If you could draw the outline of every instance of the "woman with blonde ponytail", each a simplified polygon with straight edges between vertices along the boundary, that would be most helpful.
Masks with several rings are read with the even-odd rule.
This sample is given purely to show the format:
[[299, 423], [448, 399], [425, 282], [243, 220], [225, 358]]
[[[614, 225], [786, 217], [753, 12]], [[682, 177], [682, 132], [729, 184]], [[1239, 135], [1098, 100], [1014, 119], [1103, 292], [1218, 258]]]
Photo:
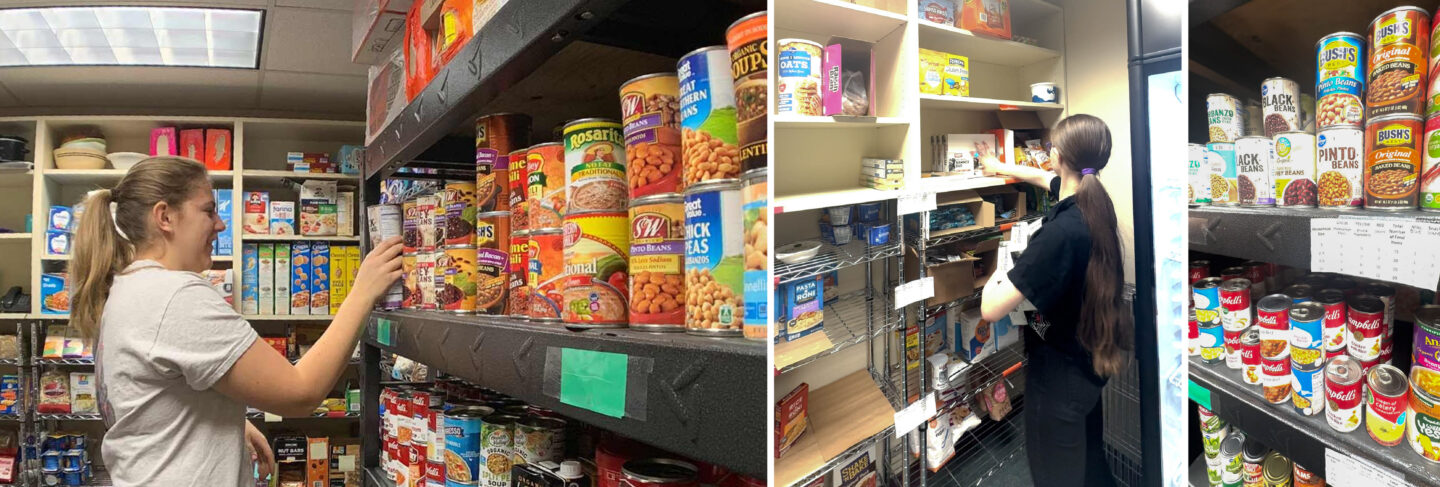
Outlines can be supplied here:
[[399, 238], [386, 241], [371, 251], [362, 264], [352, 290], [324, 334], [295, 365], [259, 339], [255, 331], [201, 273], [211, 268], [212, 243], [225, 227], [218, 213], [205, 167], [192, 159], [153, 156], [134, 165], [112, 190], [94, 190], [85, 199], [70, 265], [72, 281], [72, 325], [94, 340], [100, 410], [108, 428], [100, 450], [115, 486], [252, 486], [255, 461], [267, 475], [275, 463], [266, 438], [245, 419], [246, 406], [285, 416], [308, 415], [325, 398], [346, 366], [370, 308], [401, 273]]
[[996, 272], [983, 289], [981, 308], [983, 318], [992, 322], [1002, 319], [1023, 300], [1028, 300], [1039, 311], [1024, 332], [1028, 363], [1025, 386], [1026, 446], [1035, 486], [1110, 486], [1115, 484], [1103, 452], [1103, 417], [1100, 393], [1108, 379], [1126, 368], [1127, 352], [1132, 347], [1133, 323], [1131, 312], [1123, 298], [1123, 262], [1114, 207], [1097, 174], [1108, 164], [1112, 141], [1108, 127], [1097, 117], [1081, 114], [1062, 119], [1051, 132], [1051, 160], [1059, 175], [1035, 168], [1001, 163], [983, 147], [981, 161], [987, 171], [1016, 177], [1057, 194], [1059, 201], [1043, 216], [1041, 229], [1032, 237], [1010, 272]]

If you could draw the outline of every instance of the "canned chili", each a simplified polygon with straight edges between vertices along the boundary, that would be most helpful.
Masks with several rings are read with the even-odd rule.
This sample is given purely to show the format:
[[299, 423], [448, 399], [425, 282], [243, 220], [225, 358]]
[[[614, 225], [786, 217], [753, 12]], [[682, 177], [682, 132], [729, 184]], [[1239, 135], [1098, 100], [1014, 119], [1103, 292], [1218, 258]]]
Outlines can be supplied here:
[[529, 230], [529, 224], [528, 201], [526, 183], [528, 179], [528, 170], [526, 161], [527, 149], [519, 149], [508, 154], [509, 162], [509, 180], [507, 184], [507, 195], [511, 216], [511, 228], [515, 231]]
[[1316, 401], [1325, 397], [1324, 388], [1324, 361], [1306, 364], [1292, 360], [1291, 370], [1292, 374], [1292, 389], [1291, 400], [1295, 410], [1300, 414], [1308, 416], [1318, 414], [1324, 409], [1324, 405]]
[[1322, 319], [1322, 337], [1324, 341], [1323, 348], [1325, 352], [1325, 358], [1328, 359], [1345, 353], [1346, 334], [1345, 332], [1347, 316], [1346, 296], [1341, 291], [1334, 289], [1325, 289], [1316, 294], [1316, 302], [1324, 309], [1324, 315]]
[[1363, 96], [1367, 77], [1365, 49], [1366, 42], [1363, 36], [1348, 32], [1338, 32], [1326, 36], [1317, 41], [1316, 128], [1322, 130], [1331, 126], [1359, 124], [1365, 119]]
[[1384, 321], [1384, 304], [1379, 298], [1368, 295], [1359, 295], [1348, 299], [1347, 304], [1347, 349], [1350, 355], [1362, 361], [1369, 361], [1378, 360], [1380, 355], [1380, 344], [1385, 326]]
[[1325, 370], [1326, 420], [1330, 427], [1336, 431], [1345, 432], [1354, 431], [1361, 423], [1361, 407], [1363, 383], [1361, 379], [1363, 375], [1359, 362], [1347, 355], [1342, 355], [1331, 359]]
[[528, 263], [527, 282], [531, 283], [532, 288], [531, 303], [529, 315], [532, 320], [551, 322], [560, 322], [562, 295], [564, 288], [564, 263], [563, 236], [560, 228], [531, 230], [530, 245], [527, 253]]
[[1240, 340], [1240, 350], [1242, 374], [1243, 379], [1247, 384], [1256, 385], [1261, 384], [1261, 363], [1259, 329], [1253, 326], [1242, 333]]
[[1281, 132], [1295, 131], [1303, 129], [1300, 117], [1300, 96], [1298, 84], [1292, 80], [1280, 77], [1276, 77], [1263, 80], [1261, 88], [1261, 96], [1263, 120], [1264, 138], [1270, 138]]
[[1416, 366], [1440, 370], [1440, 306], [1428, 305], [1422, 307], [1415, 312], [1414, 334], [1412, 354], [1412, 363]]
[[1405, 114], [1420, 115], [1425, 111], [1425, 86], [1427, 81], [1430, 16], [1426, 10], [1416, 7], [1397, 7], [1381, 14], [1371, 22], [1367, 31], [1371, 52], [1368, 66], [1367, 117], [1372, 118], [1393, 114]]
[[1275, 195], [1278, 206], [1295, 207], [1314, 207], [1317, 203], [1317, 190], [1315, 182], [1316, 158], [1316, 137], [1308, 132], [1295, 131], [1278, 133], [1274, 138], [1275, 155], [1274, 166]]
[[566, 215], [579, 211], [624, 211], [629, 198], [629, 188], [626, 179], [627, 160], [624, 151], [624, 138], [620, 123], [613, 120], [597, 118], [587, 118], [568, 122], [564, 128], [566, 202], [569, 210]]
[[1272, 177], [1274, 148], [1272, 139], [1267, 137], [1253, 136], [1245, 136], [1235, 142], [1238, 193], [1240, 206], [1273, 206], [1275, 202]]
[[1223, 282], [1222, 278], [1214, 277], [1197, 280], [1192, 286], [1192, 291], [1194, 294], [1194, 303], [1196, 308], [1202, 310], [1218, 310], [1221, 306], [1219, 294], [1219, 288]]
[[1366, 126], [1366, 154], [1365, 173], [1366, 207], [1383, 210], [1404, 210], [1416, 208], [1417, 203], [1417, 181], [1419, 169], [1422, 164], [1423, 122], [1418, 115], [1397, 114], [1371, 119]]
[[529, 219], [528, 229], [535, 230], [549, 228], [559, 228], [563, 222], [563, 217], [567, 210], [566, 186], [565, 146], [557, 141], [535, 145], [526, 150], [526, 182]]
[[1290, 339], [1289, 308], [1293, 304], [1290, 297], [1282, 294], [1273, 294], [1260, 299], [1257, 308], [1257, 317], [1258, 333], [1260, 341], [1260, 354], [1262, 358], [1276, 359], [1287, 358]]
[[508, 256], [508, 266], [507, 315], [514, 318], [528, 318], [532, 289], [528, 281], [528, 253], [530, 238], [530, 231], [522, 230], [511, 233]]
[[1291, 367], [1292, 363], [1288, 356], [1269, 358], [1262, 355], [1261, 362], [1261, 378], [1262, 392], [1266, 400], [1273, 404], [1283, 404], [1289, 402], [1292, 391], [1292, 374]]
[[1377, 364], [1367, 372], [1366, 387], [1365, 423], [1369, 434], [1376, 442], [1386, 446], [1394, 446], [1400, 443], [1406, 428], [1406, 420], [1405, 413], [1408, 407], [1409, 384], [1406, 375], [1396, 368], [1387, 364]]
[[1238, 98], [1227, 94], [1217, 93], [1207, 95], [1206, 102], [1209, 131], [1209, 142], [1233, 142], [1245, 134], [1244, 116]]
[[1319, 130], [1316, 140], [1316, 183], [1318, 187], [1318, 206], [1327, 208], [1348, 209], [1357, 209], [1362, 207], [1364, 202], [1363, 191], [1365, 151], [1365, 131], [1360, 125], [1336, 125]]

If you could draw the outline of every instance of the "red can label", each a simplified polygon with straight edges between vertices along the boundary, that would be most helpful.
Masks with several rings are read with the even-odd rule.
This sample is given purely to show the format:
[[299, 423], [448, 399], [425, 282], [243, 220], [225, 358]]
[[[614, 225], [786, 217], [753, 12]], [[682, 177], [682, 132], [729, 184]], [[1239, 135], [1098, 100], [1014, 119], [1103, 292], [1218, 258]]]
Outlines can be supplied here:
[[428, 461], [425, 467], [425, 478], [430, 484], [442, 485], [446, 482], [444, 463], [440, 462]]
[[1360, 412], [1362, 385], [1363, 381], [1356, 381], [1349, 384], [1340, 384], [1334, 378], [1327, 375], [1326, 379], [1325, 392], [1327, 398], [1326, 407], [1326, 419], [1331, 428], [1341, 432], [1348, 432], [1358, 428], [1361, 421]]
[[1384, 312], [1368, 313], [1349, 308], [1347, 324], [1347, 349], [1350, 355], [1364, 362], [1377, 361], [1381, 355], [1382, 336], [1384, 332]]
[[1379, 357], [1379, 361], [1383, 363], [1389, 363], [1393, 357], [1393, 343], [1388, 334], [1382, 338]]
[[1220, 300], [1223, 312], [1222, 324], [1226, 330], [1242, 330], [1250, 325], [1251, 305], [1250, 292], [1249, 288], [1231, 291], [1221, 288], [1220, 293]]
[[1189, 269], [1189, 282], [1193, 284], [1195, 282], [1208, 277], [1208, 269], [1204, 266], [1198, 266], [1192, 265]]
[[1232, 369], [1241, 369], [1243, 364], [1241, 348], [1241, 338], [1245, 332], [1244, 330], [1234, 331], [1228, 330], [1224, 330], [1223, 335], [1226, 358], [1226, 366]]
[[1288, 313], [1288, 309], [1283, 309], [1276, 311], [1271, 311], [1260, 309], [1257, 315], [1257, 320], [1261, 342], [1260, 347], [1260, 353], [1263, 358], [1276, 359], [1287, 358], [1290, 336]]
[[1344, 301], [1324, 305], [1325, 312], [1322, 320], [1323, 334], [1325, 341], [1324, 347], [1327, 359], [1344, 353], [1346, 344], [1346, 338], [1347, 307]]
[[1403, 389], [1398, 396], [1387, 396], [1370, 392], [1366, 394], [1367, 398], [1365, 419], [1367, 430], [1372, 438], [1382, 445], [1391, 446], [1399, 444], [1402, 439], [1406, 420], [1404, 416], [1408, 407], [1408, 389]]
[[1245, 462], [1243, 465], [1243, 485], [1247, 487], [1252, 486], [1256, 486], [1263, 487], [1263, 463], [1255, 462], [1257, 463]]
[[1262, 357], [1261, 370], [1261, 377], [1262, 391], [1267, 401], [1273, 404], [1284, 404], [1290, 401], [1292, 385], [1291, 374], [1291, 363], [1288, 356], [1275, 359]]
[[1261, 383], [1260, 370], [1262, 360], [1259, 351], [1260, 347], [1258, 341], [1246, 346], [1243, 342], [1240, 351], [1243, 378], [1246, 383], [1254, 385]]

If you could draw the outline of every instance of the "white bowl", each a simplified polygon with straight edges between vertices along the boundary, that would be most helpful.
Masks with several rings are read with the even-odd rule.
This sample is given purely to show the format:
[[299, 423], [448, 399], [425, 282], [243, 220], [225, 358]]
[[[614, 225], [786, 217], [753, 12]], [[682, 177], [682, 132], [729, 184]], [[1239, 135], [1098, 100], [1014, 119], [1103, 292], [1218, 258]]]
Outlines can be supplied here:
[[815, 257], [821, 247], [820, 241], [808, 240], [794, 243], [776, 249], [776, 258], [786, 264], [798, 264], [809, 260]]
[[147, 154], [135, 152], [118, 152], [108, 154], [107, 158], [116, 169], [127, 170], [145, 158], [149, 157]]
[[84, 138], [70, 141], [62, 144], [59, 149], [91, 149], [99, 151], [103, 153], [107, 147], [106, 139], [96, 138]]

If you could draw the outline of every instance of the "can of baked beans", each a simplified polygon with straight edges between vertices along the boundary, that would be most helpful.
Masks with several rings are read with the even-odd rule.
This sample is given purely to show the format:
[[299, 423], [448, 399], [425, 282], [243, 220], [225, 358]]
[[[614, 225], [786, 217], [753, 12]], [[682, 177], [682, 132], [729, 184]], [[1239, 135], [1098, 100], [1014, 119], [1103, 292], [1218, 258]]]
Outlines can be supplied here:
[[1233, 142], [1245, 134], [1244, 114], [1242, 110], [1242, 106], [1237, 98], [1228, 94], [1216, 93], [1207, 95], [1206, 102], [1209, 131], [1209, 142]]
[[1302, 132], [1283, 132], [1274, 136], [1275, 155], [1274, 167], [1275, 195], [1278, 206], [1293, 207], [1316, 207], [1317, 193], [1315, 182], [1316, 158], [1316, 139], [1312, 133]]
[[740, 147], [735, 121], [729, 119], [738, 111], [728, 49], [724, 46], [710, 46], [697, 49], [681, 57], [677, 65], [679, 80], [680, 108], [682, 131], [682, 189], [706, 180], [738, 178], [741, 174]]
[[1315, 302], [1293, 303], [1289, 311], [1290, 333], [1290, 353], [1293, 361], [1297, 364], [1307, 366], [1318, 366], [1323, 364], [1325, 354], [1323, 336], [1323, 319], [1325, 312], [1324, 307]]
[[507, 315], [513, 318], [525, 319], [529, 317], [529, 312], [532, 289], [528, 281], [528, 253], [530, 238], [530, 233], [527, 229], [511, 233], [508, 256], [508, 266]]
[[627, 461], [622, 468], [623, 479], [620, 484], [627, 487], [698, 487], [698, 469], [691, 463], [679, 460], [664, 458], [646, 458]]
[[1303, 130], [1300, 115], [1300, 99], [1299, 86], [1295, 81], [1281, 77], [1274, 77], [1262, 81], [1261, 95], [1264, 137], [1269, 138], [1283, 132]]
[[1216, 277], [1209, 277], [1194, 282], [1192, 286], [1195, 306], [1198, 309], [1218, 310], [1221, 306], [1219, 292], [1223, 279]]
[[[769, 41], [768, 34], [768, 11], [760, 11], [745, 16], [732, 23], [726, 30], [726, 44], [728, 49], [736, 109], [736, 126], [741, 174], [757, 169], [768, 167], [768, 128], [767, 124], [769, 79], [768, 72]], [[875, 115], [867, 112], [863, 115]]]
[[418, 292], [419, 292], [419, 309], [426, 310], [434, 310], [439, 309], [437, 300], [436, 281], [437, 275], [443, 278], [443, 274], [437, 274], [437, 262], [439, 252], [423, 251], [416, 254], [417, 256], [415, 272]]
[[1397, 368], [1388, 364], [1377, 364], [1366, 373], [1365, 423], [1369, 434], [1376, 442], [1386, 446], [1394, 446], [1399, 444], [1405, 432], [1406, 422], [1405, 412], [1408, 406], [1409, 385], [1407, 376]]
[[1212, 142], [1207, 145], [1207, 164], [1210, 168], [1211, 204], [1216, 205], [1234, 206], [1239, 204], [1238, 185], [1236, 180], [1238, 176], [1235, 157], [1235, 142]]
[[1316, 167], [1318, 191], [1318, 205], [1325, 208], [1346, 209], [1357, 209], [1363, 206], [1364, 161], [1365, 157], [1364, 147], [1365, 133], [1360, 125], [1334, 125], [1320, 130], [1316, 138]]
[[1194, 260], [1190, 262], [1188, 282], [1192, 284], [1205, 278], [1209, 277], [1210, 267], [1210, 261], [1206, 260]]
[[1198, 346], [1200, 355], [1203, 363], [1210, 364], [1220, 363], [1226, 360], [1224, 332], [1217, 310], [1197, 310], [1196, 314], [1199, 333]]
[[1423, 120], [1417, 115], [1402, 113], [1370, 119], [1366, 126], [1366, 159], [1365, 168], [1366, 208], [1381, 210], [1407, 210], [1417, 208], [1417, 180], [1419, 168], [1422, 164]]
[[1306, 469], [1297, 463], [1293, 463], [1293, 468], [1292, 487], [1325, 487], [1325, 480], [1318, 475]]
[[561, 228], [531, 229], [530, 244], [527, 253], [528, 263], [527, 282], [531, 283], [532, 289], [529, 315], [532, 320], [546, 322], [560, 322], [564, 283], [564, 242]]
[[1421, 210], [1428, 211], [1440, 211], [1440, 116], [1432, 116], [1426, 121], [1424, 134], [1422, 165], [1418, 183], [1419, 189], [1419, 205]]
[[1362, 123], [1365, 117], [1363, 97], [1367, 75], [1366, 71], [1365, 38], [1357, 34], [1348, 32], [1337, 32], [1321, 38], [1316, 44], [1317, 67], [1316, 102], [1316, 129], [1323, 129], [1338, 125], [1357, 125]]
[[1393, 114], [1405, 114], [1420, 115], [1425, 112], [1425, 94], [1427, 82], [1430, 19], [1427, 11], [1418, 7], [1406, 6], [1392, 9], [1381, 14], [1371, 22], [1367, 30], [1370, 49], [1370, 60], [1368, 66], [1367, 119]]
[[1288, 351], [1290, 339], [1289, 310], [1293, 303], [1290, 297], [1282, 294], [1272, 294], [1260, 299], [1257, 305], [1257, 321], [1262, 358], [1288, 358]]
[[1275, 202], [1271, 178], [1273, 169], [1273, 142], [1269, 137], [1255, 136], [1245, 136], [1235, 141], [1235, 152], [1239, 205], [1244, 206], [1273, 206]]
[[1349, 355], [1363, 361], [1370, 360], [1378, 360], [1380, 353], [1380, 342], [1384, 333], [1384, 313], [1385, 305], [1379, 298], [1367, 295], [1358, 295], [1347, 299], [1348, 310], [1347, 315], [1347, 348]]
[[505, 307], [509, 279], [510, 261], [509, 257], [511, 233], [509, 226], [511, 219], [509, 212], [490, 212], [477, 215], [476, 236], [477, 247], [476, 256], [476, 286], [475, 307], [477, 312], [493, 315], [504, 315], [508, 313]]
[[566, 187], [567, 174], [565, 163], [565, 146], [558, 142], [549, 142], [535, 145], [527, 149], [526, 160], [526, 185], [529, 219], [528, 229], [559, 228], [563, 222], [563, 216], [567, 210]]
[[1361, 409], [1363, 386], [1361, 379], [1364, 374], [1358, 361], [1347, 355], [1341, 355], [1330, 360], [1326, 367], [1325, 374], [1326, 416], [1327, 424], [1336, 431], [1347, 432], [1357, 429], [1361, 422]]
[[635, 199], [655, 194], [672, 193], [679, 191], [681, 167], [680, 163], [681, 143], [679, 115], [679, 87], [677, 75], [673, 72], [641, 75], [621, 85], [620, 99], [630, 192], [630, 198]]
[[1222, 269], [1220, 277], [1224, 281], [1230, 281], [1228, 280], [1243, 278], [1245, 271], [1242, 266], [1233, 266]]
[[1315, 302], [1323, 308], [1324, 314], [1322, 321], [1322, 338], [1324, 342], [1323, 348], [1326, 359], [1345, 354], [1347, 312], [1346, 297], [1343, 292], [1335, 289], [1326, 289], [1317, 293]]
[[1240, 349], [1242, 376], [1244, 381], [1248, 384], [1256, 385], [1260, 384], [1260, 368], [1261, 364], [1259, 331], [1258, 327], [1252, 326], [1242, 333], [1239, 344]]
[[1306, 416], [1318, 414], [1324, 409], [1324, 405], [1318, 401], [1325, 397], [1324, 388], [1324, 371], [1325, 365], [1323, 360], [1312, 363], [1300, 363], [1293, 359], [1295, 350], [1292, 350], [1292, 362], [1291, 366], [1292, 378], [1292, 388], [1291, 401], [1294, 408], [1298, 413]]
[[1209, 182], [1209, 169], [1206, 163], [1206, 150], [1204, 145], [1191, 143], [1188, 147], [1189, 164], [1188, 169], [1188, 194], [1189, 204], [1196, 206], [1207, 205], [1211, 202]]
[[650, 196], [633, 200], [630, 204], [630, 327], [649, 331], [684, 331], [685, 315], [684, 273], [685, 235], [684, 199], [680, 194], [670, 193]]
[[621, 211], [592, 211], [588, 212], [572, 212], [566, 215], [563, 231], [564, 249], [564, 282], [563, 301], [561, 305], [562, 320], [567, 328], [578, 329], [624, 327], [628, 323], [629, 251], [630, 227], [628, 213]]
[[1284, 404], [1290, 401], [1292, 390], [1292, 362], [1288, 356], [1273, 358], [1261, 357], [1261, 378], [1262, 392], [1266, 400], [1273, 404]]
[[528, 172], [526, 158], [528, 153], [527, 149], [520, 149], [509, 153], [509, 178], [505, 197], [508, 198], [511, 215], [511, 228], [515, 231], [529, 230], [529, 223], [528, 204], [526, 182], [528, 178]]
[[477, 269], [476, 250], [475, 246], [451, 246], [438, 253], [435, 266], [437, 278], [436, 298], [439, 309], [458, 314], [468, 314], [476, 312]]

